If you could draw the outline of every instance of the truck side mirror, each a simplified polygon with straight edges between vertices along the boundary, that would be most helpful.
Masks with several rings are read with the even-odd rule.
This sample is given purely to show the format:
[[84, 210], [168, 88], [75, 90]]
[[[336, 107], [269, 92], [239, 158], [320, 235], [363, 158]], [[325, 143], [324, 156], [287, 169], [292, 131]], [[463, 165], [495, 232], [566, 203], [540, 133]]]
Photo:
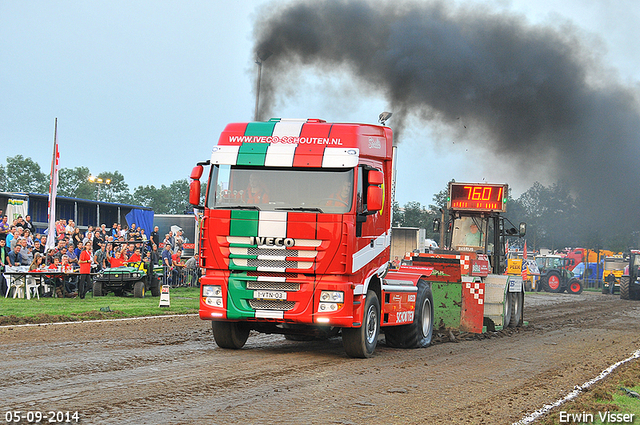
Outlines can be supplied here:
[[433, 232], [435, 233], [439, 233], [440, 229], [440, 219], [436, 218], [434, 218], [433, 221]]
[[192, 169], [190, 177], [193, 181], [190, 183], [189, 190], [189, 203], [196, 207], [200, 207], [200, 200], [201, 186], [200, 179], [203, 173], [203, 166], [199, 164]]
[[378, 186], [373, 185], [368, 187], [367, 192], [367, 209], [369, 213], [372, 213], [381, 210], [383, 206], [383, 193], [382, 188]]
[[367, 188], [367, 208], [368, 214], [371, 214], [382, 209], [383, 205], [383, 190], [381, 186], [384, 182], [384, 176], [382, 172], [375, 170], [370, 170], [368, 173], [368, 182], [369, 184]]
[[201, 165], [196, 165], [193, 169], [191, 173], [190, 178], [194, 180], [199, 180], [201, 177], [203, 173], [203, 166]]
[[521, 237], [525, 236], [526, 232], [526, 223], [522, 222], [519, 225], [519, 236]]
[[200, 201], [201, 185], [200, 180], [194, 180], [190, 183], [189, 190], [189, 203], [194, 206], [198, 207], [200, 203]]

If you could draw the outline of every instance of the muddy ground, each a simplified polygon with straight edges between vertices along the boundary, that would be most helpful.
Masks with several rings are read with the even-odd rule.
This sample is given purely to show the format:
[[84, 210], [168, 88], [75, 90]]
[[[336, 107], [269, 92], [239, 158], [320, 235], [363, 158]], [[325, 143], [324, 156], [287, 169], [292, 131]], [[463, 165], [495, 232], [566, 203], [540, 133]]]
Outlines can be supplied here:
[[93, 323], [0, 327], [0, 411], [77, 411], [82, 424], [466, 424], [510, 424], [566, 395], [575, 387], [597, 376], [603, 369], [640, 349], [640, 301], [625, 301], [616, 296], [588, 293], [578, 294], [526, 294], [525, 315], [528, 327], [479, 336], [456, 335], [456, 342], [449, 342], [449, 334], [441, 334], [434, 345], [426, 349], [402, 350], [385, 347], [382, 337], [373, 359], [350, 359], [345, 355], [340, 338], [315, 342], [291, 342], [278, 335], [252, 335], [242, 351], [221, 350], [213, 342], [210, 323], [193, 316]]

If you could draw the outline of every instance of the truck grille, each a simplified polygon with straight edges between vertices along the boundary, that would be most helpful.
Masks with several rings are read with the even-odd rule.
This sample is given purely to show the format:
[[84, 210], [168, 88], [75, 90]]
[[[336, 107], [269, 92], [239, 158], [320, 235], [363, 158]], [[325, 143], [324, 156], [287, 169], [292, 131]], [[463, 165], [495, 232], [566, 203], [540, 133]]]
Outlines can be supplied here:
[[247, 281], [247, 289], [252, 290], [270, 290], [293, 291], [299, 291], [300, 287], [300, 283], [288, 282], [279, 282], [257, 281]]
[[248, 300], [251, 308], [258, 310], [269, 310], [288, 311], [293, 309], [296, 303], [292, 301], [283, 301], [261, 300]]

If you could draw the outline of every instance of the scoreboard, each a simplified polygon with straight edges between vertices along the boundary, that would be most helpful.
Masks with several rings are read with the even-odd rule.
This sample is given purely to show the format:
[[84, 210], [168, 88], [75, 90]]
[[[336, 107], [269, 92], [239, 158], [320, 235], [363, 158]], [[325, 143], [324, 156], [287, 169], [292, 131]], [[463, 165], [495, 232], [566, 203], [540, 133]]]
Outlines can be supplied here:
[[508, 193], [508, 184], [487, 184], [465, 183], [449, 182], [449, 196], [447, 202], [447, 207], [454, 210], [488, 212], [506, 212], [506, 201]]

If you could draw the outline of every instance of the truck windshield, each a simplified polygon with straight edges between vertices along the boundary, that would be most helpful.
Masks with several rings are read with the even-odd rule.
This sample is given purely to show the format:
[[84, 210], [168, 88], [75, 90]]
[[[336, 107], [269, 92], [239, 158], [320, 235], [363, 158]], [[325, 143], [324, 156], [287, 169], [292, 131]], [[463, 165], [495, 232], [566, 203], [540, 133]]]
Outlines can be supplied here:
[[354, 169], [277, 168], [263, 168], [217, 165], [212, 167], [207, 200], [207, 208], [248, 208], [267, 211], [282, 210], [334, 213], [344, 213], [351, 210], [354, 196], [353, 189]]
[[455, 250], [466, 251], [471, 251], [484, 250], [486, 238], [487, 228], [486, 224], [487, 220], [479, 217], [463, 216], [454, 220], [454, 225], [451, 245]]

